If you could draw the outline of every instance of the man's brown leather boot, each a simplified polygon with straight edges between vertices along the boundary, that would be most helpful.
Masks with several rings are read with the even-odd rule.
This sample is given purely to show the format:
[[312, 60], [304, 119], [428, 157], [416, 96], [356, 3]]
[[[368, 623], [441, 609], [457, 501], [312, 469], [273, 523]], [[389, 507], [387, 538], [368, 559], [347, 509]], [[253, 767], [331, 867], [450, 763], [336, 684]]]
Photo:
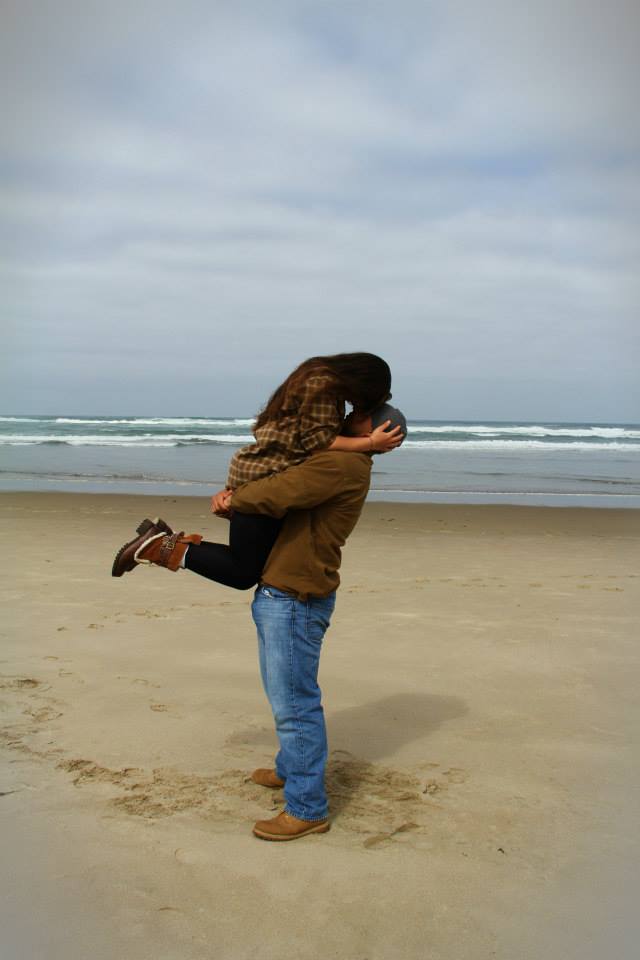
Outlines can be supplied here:
[[277, 776], [275, 769], [259, 768], [252, 773], [251, 778], [254, 783], [271, 788], [279, 788], [284, 786], [285, 781]]
[[253, 831], [254, 835], [264, 840], [284, 841], [297, 839], [312, 833], [326, 833], [331, 827], [328, 819], [316, 821], [302, 820], [283, 811], [277, 816], [269, 820], [258, 821], [254, 826]]
[[162, 566], [172, 571], [178, 570], [187, 547], [191, 544], [199, 544], [202, 540], [202, 535], [196, 534], [185, 536], [184, 532], [175, 533], [163, 520], [152, 521], [146, 520], [138, 528], [139, 536], [121, 547], [116, 556], [112, 568], [112, 575], [118, 577], [133, 570], [139, 564], [153, 564]]

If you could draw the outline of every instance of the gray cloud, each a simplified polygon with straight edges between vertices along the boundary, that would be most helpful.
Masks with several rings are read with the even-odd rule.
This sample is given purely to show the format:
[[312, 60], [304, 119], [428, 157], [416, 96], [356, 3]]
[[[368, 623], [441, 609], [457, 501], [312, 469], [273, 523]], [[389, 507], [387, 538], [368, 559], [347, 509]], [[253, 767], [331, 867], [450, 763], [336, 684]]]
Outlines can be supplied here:
[[[631, 3], [493, 3], [367, 4], [321, 4], [142, 3], [9, 3], [1, 43], [3, 115], [0, 263], [7, 360], [0, 402], [4, 410], [251, 413], [280, 376], [307, 354], [366, 348], [386, 355], [395, 367], [396, 395], [417, 416], [568, 417], [637, 418], [638, 125], [635, 110], [637, 16]], [[179, 377], [177, 394], [151, 367]]]

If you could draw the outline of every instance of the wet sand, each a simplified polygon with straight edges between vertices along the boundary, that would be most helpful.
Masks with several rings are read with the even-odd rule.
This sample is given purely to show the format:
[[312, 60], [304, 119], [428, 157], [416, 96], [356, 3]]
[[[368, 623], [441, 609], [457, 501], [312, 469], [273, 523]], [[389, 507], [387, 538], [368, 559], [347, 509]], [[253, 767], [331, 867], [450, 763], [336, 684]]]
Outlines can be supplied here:
[[248, 781], [252, 768], [270, 764], [276, 746], [269, 711], [260, 685], [249, 594], [233, 592], [188, 573], [143, 568], [119, 580], [110, 577], [112, 556], [142, 517], [159, 515], [180, 528], [224, 541], [227, 524], [210, 516], [206, 499], [56, 494], [2, 494], [0, 500], [3, 536], [0, 680], [2, 779], [0, 783], [1, 837], [5, 866], [0, 894], [1, 954], [15, 960], [251, 958], [453, 960], [628, 957], [639, 932], [632, 871], [637, 858], [639, 699], [640, 511], [370, 503], [346, 547], [336, 613], [324, 645], [321, 673], [331, 752], [327, 778], [333, 827], [328, 834], [285, 844], [266, 844], [251, 836], [252, 822], [281, 808], [283, 798]]

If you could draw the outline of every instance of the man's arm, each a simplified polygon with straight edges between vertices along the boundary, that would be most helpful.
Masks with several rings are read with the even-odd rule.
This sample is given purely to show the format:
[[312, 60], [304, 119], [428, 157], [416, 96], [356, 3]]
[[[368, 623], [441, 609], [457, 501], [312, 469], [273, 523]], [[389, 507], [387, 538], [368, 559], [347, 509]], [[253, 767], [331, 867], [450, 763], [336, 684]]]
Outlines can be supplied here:
[[230, 504], [232, 509], [245, 513], [258, 513], [280, 518], [290, 509], [310, 509], [359, 484], [346, 462], [348, 458], [343, 454], [325, 451], [312, 456], [302, 463], [272, 476], [244, 484], [233, 493]]

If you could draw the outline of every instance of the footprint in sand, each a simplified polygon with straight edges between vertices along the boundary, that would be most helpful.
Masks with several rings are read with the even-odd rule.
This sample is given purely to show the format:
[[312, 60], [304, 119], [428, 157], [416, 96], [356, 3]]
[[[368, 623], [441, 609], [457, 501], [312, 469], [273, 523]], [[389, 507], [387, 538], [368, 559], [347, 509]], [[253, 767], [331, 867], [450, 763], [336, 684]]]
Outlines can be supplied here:
[[467, 772], [460, 768], [453, 767], [443, 771], [443, 776], [447, 777], [449, 782], [458, 784], [466, 782], [469, 776]]
[[88, 781], [108, 782], [119, 785], [135, 777], [143, 772], [138, 768], [128, 767], [118, 770], [113, 770], [101, 766], [90, 760], [78, 759], [62, 760], [57, 764], [57, 768], [62, 769], [73, 775], [73, 783], [77, 786]]
[[2, 706], [6, 711], [0, 731], [0, 740], [8, 747], [36, 757], [46, 758], [60, 751], [50, 748], [52, 741], [48, 741], [49, 747], [41, 743], [37, 745], [32, 740], [33, 735], [41, 733], [44, 725], [48, 725], [63, 715], [60, 701], [47, 695], [51, 685], [30, 677], [5, 677], [0, 678], [0, 688], [15, 695], [11, 700], [7, 697]]
[[423, 793], [428, 795], [433, 796], [443, 789], [447, 787], [439, 783], [437, 779], [431, 779], [427, 780], [424, 788]]
[[176, 707], [162, 703], [151, 703], [149, 706], [152, 711], [161, 713], [165, 713], [172, 719], [183, 719], [183, 716], [177, 713], [173, 712]]
[[43, 707], [39, 709], [32, 709], [28, 708], [22, 711], [25, 716], [31, 716], [36, 723], [41, 723], [50, 722], [63, 716], [63, 713], [48, 707]]
[[414, 775], [357, 759], [345, 751], [335, 751], [331, 756], [327, 769], [327, 785], [330, 807], [334, 811], [336, 825], [356, 834], [370, 833], [372, 824], [377, 824], [378, 830], [376, 843], [402, 830], [407, 823], [420, 823], [421, 816], [428, 806], [426, 799], [422, 794], [420, 781]]
[[139, 684], [145, 686], [150, 686], [154, 688], [159, 688], [162, 686], [161, 684], [152, 682], [144, 678], [131, 678], [127, 676], [119, 675], [115, 678], [118, 680], [129, 680], [131, 684]]
[[41, 685], [41, 682], [32, 678], [19, 678], [4, 677], [0, 679], [0, 688], [7, 689], [34, 689]]
[[407, 822], [402, 824], [394, 830], [387, 833], [376, 834], [368, 838], [363, 842], [363, 846], [368, 849], [378, 846], [386, 841], [390, 841], [399, 834], [421, 829], [420, 825], [412, 822]]
[[424, 788], [422, 792], [429, 796], [434, 796], [439, 793], [448, 789], [449, 784], [460, 784], [466, 782], [468, 775], [466, 771], [460, 768], [453, 767], [441, 772], [442, 777], [446, 778], [446, 782], [433, 778], [426, 781]]

